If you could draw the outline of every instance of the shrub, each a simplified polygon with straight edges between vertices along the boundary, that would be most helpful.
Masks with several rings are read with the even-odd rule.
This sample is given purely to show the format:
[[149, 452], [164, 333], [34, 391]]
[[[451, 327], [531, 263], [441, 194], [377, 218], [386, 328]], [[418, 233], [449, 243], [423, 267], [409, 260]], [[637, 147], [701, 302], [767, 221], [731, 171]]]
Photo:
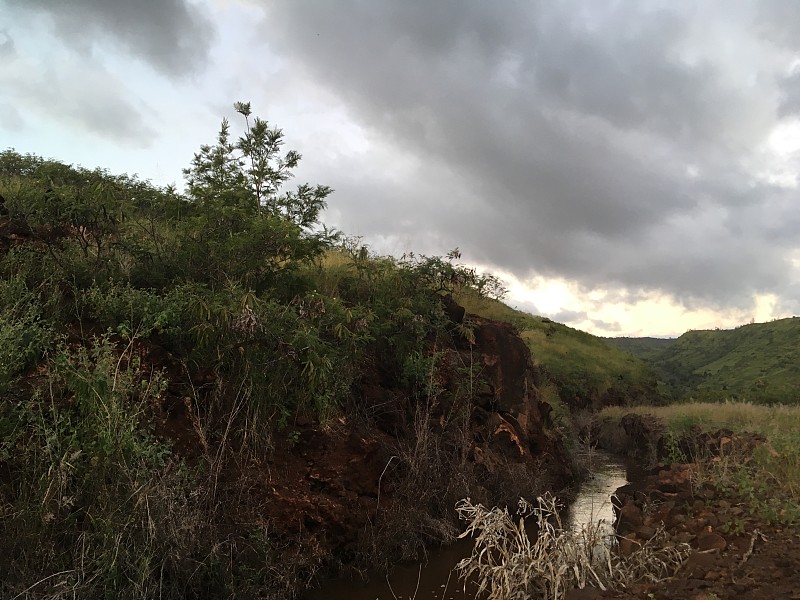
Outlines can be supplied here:
[[22, 370], [41, 359], [44, 351], [50, 346], [53, 334], [52, 329], [42, 318], [40, 305], [35, 295], [29, 291], [21, 277], [17, 276], [12, 279], [0, 281], [0, 393], [7, 391], [10, 385]]

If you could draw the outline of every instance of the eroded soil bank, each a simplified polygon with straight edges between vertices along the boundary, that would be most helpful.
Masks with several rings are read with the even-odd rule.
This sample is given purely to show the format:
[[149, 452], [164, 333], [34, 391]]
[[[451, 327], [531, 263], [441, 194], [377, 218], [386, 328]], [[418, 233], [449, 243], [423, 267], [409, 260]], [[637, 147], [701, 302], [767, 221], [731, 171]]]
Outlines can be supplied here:
[[[248, 473], [250, 498], [259, 498], [258, 520], [287, 545], [285, 557], [300, 564], [298, 587], [315, 587], [330, 577], [360, 579], [368, 570], [380, 572], [398, 561], [423, 558], [426, 547], [451, 543], [459, 532], [454, 505], [464, 496], [489, 505], [515, 502], [521, 496], [530, 497], [548, 491], [562, 491], [574, 482], [573, 466], [559, 433], [550, 425], [550, 406], [541, 400], [537, 388], [540, 376], [531, 361], [530, 351], [511, 326], [475, 317], [474, 344], [458, 341], [440, 345], [440, 367], [436, 372], [437, 399], [411, 398], [376, 367], [361, 382], [348, 413], [326, 425], [299, 419], [281, 437], [266, 463]], [[474, 390], [463, 390], [465, 369]]]
[[[660, 464], [652, 468], [645, 478], [620, 488], [616, 494], [616, 529], [620, 537], [619, 552], [626, 553], [649, 541], [659, 527], [665, 529], [665, 544], [687, 543], [693, 548], [689, 558], [673, 577], [657, 584], [642, 582], [623, 592], [603, 592], [595, 589], [575, 590], [567, 596], [568, 600], [599, 598], [636, 598], [709, 600], [727, 598], [751, 599], [800, 598], [800, 532], [792, 525], [754, 508], [759, 499], [746, 496], [728, 486], [722, 486], [716, 470], [723, 462], [734, 458], [739, 466], [746, 465], [752, 452], [766, 441], [757, 436], [738, 435], [722, 430], [676, 441], [681, 449], [694, 458], [694, 462], [681, 464]], [[627, 438], [628, 450], [639, 455], [661, 456], [671, 445], [673, 453], [677, 451], [672, 441], [665, 441], [660, 423], [634, 415], [626, 415], [619, 424], [620, 430], [610, 436], [618, 445]]]

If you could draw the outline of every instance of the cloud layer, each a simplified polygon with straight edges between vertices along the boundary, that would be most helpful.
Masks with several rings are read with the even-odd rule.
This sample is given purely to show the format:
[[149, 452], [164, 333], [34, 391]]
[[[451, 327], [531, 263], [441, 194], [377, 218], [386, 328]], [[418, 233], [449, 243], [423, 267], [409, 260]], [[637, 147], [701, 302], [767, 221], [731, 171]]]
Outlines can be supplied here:
[[52, 21], [58, 36], [69, 46], [86, 54], [97, 51], [98, 45], [110, 40], [113, 44], [146, 61], [155, 68], [171, 76], [181, 76], [201, 68], [207, 59], [213, 32], [211, 24], [200, 10], [185, 0], [59, 0], [10, 0], [10, 4], [16, 8], [48, 16]]
[[[356, 117], [428, 165], [420, 173], [428, 182], [456, 180], [456, 187], [442, 185], [438, 196], [413, 203], [419, 230], [465, 247], [473, 258], [507, 268], [520, 278], [535, 274], [570, 277], [589, 287], [614, 284], [631, 288], [659, 289], [686, 301], [742, 306], [750, 304], [754, 293], [785, 289], [794, 275], [785, 256], [797, 245], [797, 189], [776, 184], [760, 171], [771, 156], [762, 149], [770, 133], [792, 112], [798, 99], [797, 74], [789, 71], [799, 36], [793, 35], [800, 19], [791, 19], [785, 4], [719, 6], [717, 11], [698, 9], [691, 3], [509, 2], [501, 6], [483, 2], [389, 3], [353, 1], [335, 4], [322, 1], [270, 3], [265, 24], [278, 51], [294, 60], [293, 65], [344, 98]], [[396, 219], [359, 225], [402, 235]], [[417, 182], [410, 182], [403, 192], [413, 198]]]

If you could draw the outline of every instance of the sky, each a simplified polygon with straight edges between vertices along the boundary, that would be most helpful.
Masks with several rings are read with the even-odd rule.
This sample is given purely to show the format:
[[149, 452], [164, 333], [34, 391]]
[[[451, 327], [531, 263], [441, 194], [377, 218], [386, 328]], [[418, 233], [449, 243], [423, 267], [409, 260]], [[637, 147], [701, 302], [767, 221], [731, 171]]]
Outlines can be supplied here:
[[160, 185], [183, 182], [181, 171], [203, 143], [212, 143], [224, 116], [241, 132], [233, 102], [251, 101], [254, 113], [284, 130], [287, 147], [303, 153], [296, 181], [333, 186], [324, 222], [350, 235], [359, 236], [377, 253], [442, 255], [458, 246], [466, 263], [502, 277], [508, 288], [507, 304], [601, 336], [675, 336], [689, 329], [726, 328], [800, 314], [800, 3], [788, 0], [627, 1], [565, 0], [137, 0], [0, 0], [0, 145], [82, 166], [138, 175]]

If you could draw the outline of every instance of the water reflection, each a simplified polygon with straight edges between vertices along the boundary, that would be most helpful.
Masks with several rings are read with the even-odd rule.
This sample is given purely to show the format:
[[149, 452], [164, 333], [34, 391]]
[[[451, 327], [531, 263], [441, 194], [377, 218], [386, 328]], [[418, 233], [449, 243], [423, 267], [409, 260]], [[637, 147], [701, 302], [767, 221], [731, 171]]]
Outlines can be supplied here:
[[588, 462], [591, 475], [582, 484], [576, 499], [569, 508], [567, 522], [573, 531], [578, 531], [582, 528], [600, 522], [601, 526], [600, 532], [604, 535], [610, 536], [614, 534], [613, 525], [614, 514], [611, 499], [612, 494], [619, 488], [629, 483], [626, 474], [626, 468], [617, 457], [601, 451], [593, 451], [584, 457]]
[[306, 600], [411, 600], [415, 598], [419, 600], [452, 600], [475, 599], [474, 591], [465, 593], [463, 584], [452, 570], [459, 561], [469, 555], [472, 547], [472, 540], [461, 540], [454, 544], [431, 552], [427, 563], [421, 569], [419, 564], [405, 564], [396, 567], [388, 578], [375, 577], [369, 582], [339, 580], [326, 583], [321, 589], [313, 591], [306, 595]]

